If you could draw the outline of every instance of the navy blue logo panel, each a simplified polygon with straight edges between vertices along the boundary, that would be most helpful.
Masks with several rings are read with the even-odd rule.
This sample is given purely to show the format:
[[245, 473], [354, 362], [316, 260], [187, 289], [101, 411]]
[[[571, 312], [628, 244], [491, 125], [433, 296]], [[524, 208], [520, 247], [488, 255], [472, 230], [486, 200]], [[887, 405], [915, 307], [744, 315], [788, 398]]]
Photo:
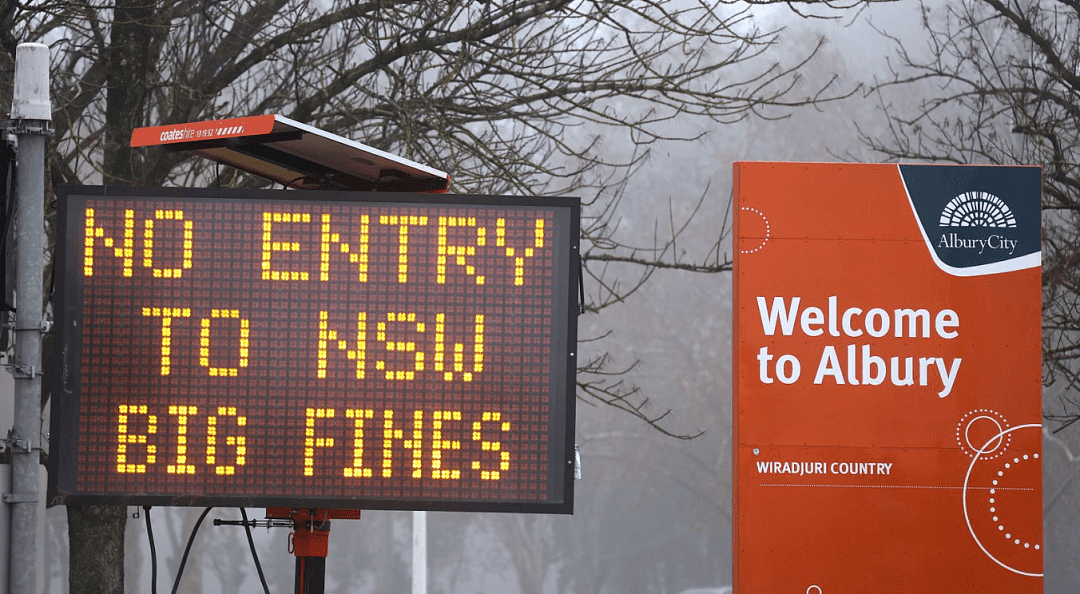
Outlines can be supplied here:
[[901, 165], [900, 170], [908, 193], [930, 246], [942, 264], [957, 269], [967, 269], [1003, 263], [1038, 253], [1040, 249], [1041, 210], [1038, 202], [1022, 198], [1040, 195], [1040, 169], [1036, 167], [1009, 167]]

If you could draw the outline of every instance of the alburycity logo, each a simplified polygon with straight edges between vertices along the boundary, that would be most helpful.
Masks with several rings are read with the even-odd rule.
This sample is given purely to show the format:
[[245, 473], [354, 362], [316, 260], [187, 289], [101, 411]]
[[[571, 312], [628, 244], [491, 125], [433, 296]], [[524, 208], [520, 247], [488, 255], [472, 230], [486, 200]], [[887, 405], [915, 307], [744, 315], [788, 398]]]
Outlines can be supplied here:
[[942, 234], [937, 244], [939, 248], [975, 250], [981, 255], [986, 250], [1002, 251], [1012, 256], [1019, 241], [1000, 233], [990, 233], [980, 232], [989, 229], [1008, 229], [1017, 227], [1016, 219], [1008, 205], [1001, 199], [987, 192], [966, 192], [957, 196], [947, 203], [940, 214], [939, 227], [946, 228], [966, 228]]

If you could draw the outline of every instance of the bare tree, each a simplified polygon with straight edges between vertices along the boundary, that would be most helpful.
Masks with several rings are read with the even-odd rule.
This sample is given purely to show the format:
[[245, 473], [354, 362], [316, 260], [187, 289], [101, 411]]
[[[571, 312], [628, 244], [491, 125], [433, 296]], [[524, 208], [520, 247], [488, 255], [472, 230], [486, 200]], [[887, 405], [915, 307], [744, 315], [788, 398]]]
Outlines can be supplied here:
[[[452, 172], [454, 190], [475, 193], [574, 194], [585, 196], [583, 266], [594, 289], [584, 307], [593, 313], [626, 299], [660, 267], [708, 273], [731, 269], [719, 237], [713, 249], [692, 260], [676, 249], [686, 221], [672, 219], [649, 245], [627, 245], [618, 235], [619, 206], [633, 172], [659, 139], [695, 140], [697, 132], [669, 136], [669, 123], [694, 118], [731, 123], [765, 110], [772, 112], [835, 98], [833, 86], [800, 87], [799, 67], [815, 54], [814, 48], [786, 64], [771, 56], [781, 34], [757, 28], [746, 5], [716, 1], [600, 0], [323, 0], [17, 0], [0, 7], [0, 67], [10, 71], [17, 42], [42, 40], [52, 47], [54, 132], [49, 161], [51, 183], [255, 186], [264, 183], [233, 170], [221, 171], [166, 149], [134, 150], [127, 144], [131, 130], [139, 126], [269, 113], [277, 113]], [[122, 592], [123, 508], [70, 507], [72, 592]], [[580, 369], [579, 398], [618, 407], [665, 431], [661, 419], [602, 353]], [[0, 99], [11, 96], [5, 76]]]
[[[871, 147], [896, 160], [925, 160], [956, 163], [1033, 164], [1042, 165], [1043, 247], [1043, 416], [1050, 422], [1044, 430], [1044, 473], [1048, 497], [1043, 509], [1047, 592], [1076, 590], [1075, 554], [1076, 460], [1066, 442], [1078, 439], [1075, 431], [1058, 433], [1080, 420], [1080, 183], [1080, 5], [1074, 0], [968, 0], [922, 8], [929, 52], [896, 40], [900, 60], [892, 80], [878, 89], [888, 117], [888, 134], [868, 139]], [[906, 106], [888, 100], [901, 95], [923, 94], [928, 99]]]
[[[905, 46], [903, 39], [895, 39], [899, 60], [892, 79], [877, 88], [889, 123], [888, 134], [867, 139], [872, 148], [896, 160], [922, 160], [953, 163], [1038, 164], [1043, 167], [1043, 323], [1044, 381], [1062, 396], [1045, 413], [1059, 430], [1080, 420], [1080, 246], [1080, 5], [1074, 0], [967, 0], [963, 2], [921, 6], [929, 50]], [[923, 90], [924, 101], [911, 105], [889, 103], [898, 87], [908, 97], [915, 88]]]

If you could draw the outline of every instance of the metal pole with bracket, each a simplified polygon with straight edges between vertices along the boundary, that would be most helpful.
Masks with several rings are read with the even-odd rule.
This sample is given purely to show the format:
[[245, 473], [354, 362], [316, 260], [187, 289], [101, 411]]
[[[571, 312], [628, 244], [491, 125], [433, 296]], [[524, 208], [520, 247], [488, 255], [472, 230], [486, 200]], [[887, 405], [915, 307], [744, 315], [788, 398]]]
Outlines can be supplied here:
[[44, 164], [46, 137], [51, 131], [51, 106], [49, 98], [49, 51], [47, 45], [26, 42], [17, 47], [15, 76], [11, 120], [17, 140], [16, 247], [16, 339], [13, 372], [15, 379], [14, 425], [11, 437], [12, 461], [12, 493], [3, 494], [3, 500], [12, 505], [9, 588], [10, 594], [33, 594], [36, 590], [38, 503], [40, 498], [38, 474], [40, 441], [41, 397], [41, 341], [43, 329], [43, 288], [42, 277], [45, 241], [44, 216]]

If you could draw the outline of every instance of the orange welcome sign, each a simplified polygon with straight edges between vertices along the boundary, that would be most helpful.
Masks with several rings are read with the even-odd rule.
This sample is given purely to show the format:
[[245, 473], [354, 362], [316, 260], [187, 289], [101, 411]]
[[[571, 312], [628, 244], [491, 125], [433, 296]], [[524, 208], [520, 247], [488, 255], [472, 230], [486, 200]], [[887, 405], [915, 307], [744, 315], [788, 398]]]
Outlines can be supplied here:
[[734, 386], [733, 574], [737, 593], [804, 594], [977, 592], [1014, 594], [1042, 592], [1040, 171], [1037, 167], [768, 163], [735, 163]]

